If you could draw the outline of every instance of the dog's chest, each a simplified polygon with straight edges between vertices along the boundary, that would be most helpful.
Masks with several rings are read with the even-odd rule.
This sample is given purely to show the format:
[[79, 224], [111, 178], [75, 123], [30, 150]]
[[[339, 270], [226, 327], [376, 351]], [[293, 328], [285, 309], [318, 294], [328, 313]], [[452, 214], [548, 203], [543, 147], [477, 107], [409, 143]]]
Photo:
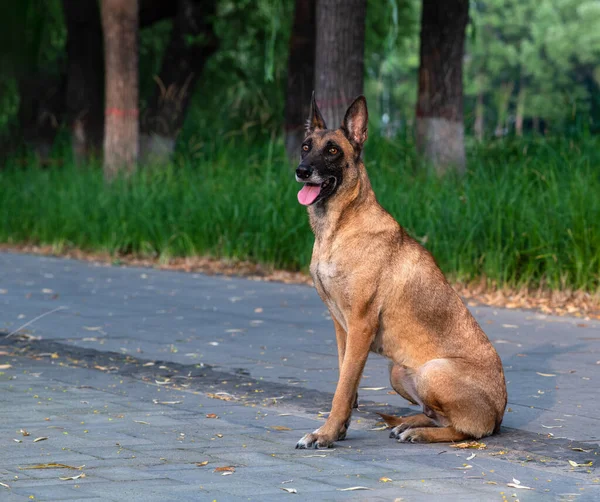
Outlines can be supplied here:
[[346, 282], [347, 278], [338, 264], [332, 261], [320, 261], [316, 262], [312, 262], [310, 269], [317, 291], [336, 319], [345, 329], [346, 326], [346, 320], [344, 315], [347, 286]]

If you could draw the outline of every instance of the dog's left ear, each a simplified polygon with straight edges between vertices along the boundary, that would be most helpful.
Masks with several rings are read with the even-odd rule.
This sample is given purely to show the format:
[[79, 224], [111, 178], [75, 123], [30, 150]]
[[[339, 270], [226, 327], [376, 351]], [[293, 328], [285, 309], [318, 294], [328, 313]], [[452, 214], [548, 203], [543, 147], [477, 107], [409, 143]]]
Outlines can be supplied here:
[[360, 95], [355, 99], [346, 112], [342, 127], [343, 132], [352, 145], [355, 150], [360, 153], [367, 138], [368, 112], [366, 100], [364, 96]]

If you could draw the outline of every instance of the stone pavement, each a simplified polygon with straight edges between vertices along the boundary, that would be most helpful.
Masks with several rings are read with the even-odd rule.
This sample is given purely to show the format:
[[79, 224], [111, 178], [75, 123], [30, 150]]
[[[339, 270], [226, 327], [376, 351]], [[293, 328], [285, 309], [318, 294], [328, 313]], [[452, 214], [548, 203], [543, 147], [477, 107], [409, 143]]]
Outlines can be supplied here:
[[[600, 322], [582, 319], [550, 317], [533, 312], [471, 307], [504, 361], [509, 391], [509, 406], [500, 435], [484, 439], [486, 450], [458, 449], [448, 445], [400, 444], [389, 438], [374, 411], [401, 414], [417, 410], [390, 391], [385, 360], [371, 356], [359, 391], [360, 405], [346, 440], [327, 450], [294, 450], [295, 441], [324, 422], [337, 379], [335, 337], [327, 312], [311, 287], [136, 268], [110, 267], [70, 260], [0, 253], [0, 354], [0, 500], [192, 500], [196, 501], [261, 500], [386, 500], [424, 501], [435, 500], [600, 500], [600, 473], [597, 469], [600, 434], [598, 387], [600, 376]], [[58, 307], [63, 307], [8, 337], [4, 335]], [[32, 469], [35, 465], [57, 463], [79, 468]], [[514, 478], [533, 490], [507, 486]], [[370, 489], [342, 492], [357, 485]]]

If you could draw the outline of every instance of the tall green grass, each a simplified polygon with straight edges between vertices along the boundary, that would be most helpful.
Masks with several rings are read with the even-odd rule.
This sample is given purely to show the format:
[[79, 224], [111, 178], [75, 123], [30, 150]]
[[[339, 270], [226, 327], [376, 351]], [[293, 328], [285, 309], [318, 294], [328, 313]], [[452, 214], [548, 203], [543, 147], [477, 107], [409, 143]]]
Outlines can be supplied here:
[[[307, 268], [313, 241], [304, 208], [296, 202], [298, 188], [278, 140], [256, 145], [233, 139], [223, 139], [200, 152], [192, 161], [183, 156], [168, 166], [143, 167], [133, 178], [105, 186], [99, 166], [76, 167], [71, 165], [48, 168], [9, 166], [0, 172], [0, 242], [35, 243], [117, 253], [141, 253], [161, 257], [199, 255], [245, 259], [292, 270]], [[486, 279], [500, 286], [519, 287], [575, 288], [596, 292], [600, 287], [600, 151], [597, 139], [589, 138], [577, 142], [537, 139], [470, 147], [468, 174], [461, 179], [450, 176], [440, 179], [419, 168], [410, 141], [390, 141], [372, 136], [365, 154], [366, 164], [380, 203], [415, 237], [431, 250], [443, 270], [456, 280]]]

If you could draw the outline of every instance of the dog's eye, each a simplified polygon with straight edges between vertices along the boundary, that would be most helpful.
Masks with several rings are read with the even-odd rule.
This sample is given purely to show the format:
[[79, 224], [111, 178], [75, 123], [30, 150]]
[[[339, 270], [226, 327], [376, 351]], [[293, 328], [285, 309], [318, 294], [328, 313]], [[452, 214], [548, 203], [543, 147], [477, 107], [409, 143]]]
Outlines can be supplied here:
[[309, 149], [308, 145], [303, 145], [302, 148], [303, 151], [307, 152]]
[[330, 147], [332, 148], [328, 148], [330, 149], [328, 150], [330, 154], [334, 155], [338, 153], [338, 149], [334, 147]]

